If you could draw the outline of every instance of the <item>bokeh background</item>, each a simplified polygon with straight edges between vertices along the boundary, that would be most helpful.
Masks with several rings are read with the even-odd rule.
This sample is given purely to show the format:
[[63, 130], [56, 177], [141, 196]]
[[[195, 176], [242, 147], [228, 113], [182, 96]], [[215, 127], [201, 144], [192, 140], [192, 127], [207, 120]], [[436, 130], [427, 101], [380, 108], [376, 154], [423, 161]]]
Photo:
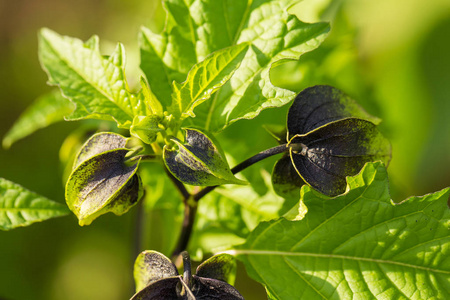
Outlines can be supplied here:
[[[320, 48], [303, 56], [299, 62], [291, 62], [276, 68], [271, 74], [273, 83], [297, 91], [315, 84], [329, 84], [341, 89], [358, 101], [371, 113], [382, 118], [381, 130], [392, 142], [393, 156], [389, 169], [392, 196], [395, 202], [412, 195], [420, 195], [438, 190], [450, 185], [450, 0], [421, 1], [417, 0], [305, 0], [290, 10], [305, 22], [328, 21], [332, 24], [330, 35]], [[102, 299], [115, 300], [129, 299], [133, 288], [132, 275], [134, 218], [137, 210], [132, 210], [121, 218], [109, 214], [100, 218], [91, 226], [80, 228], [74, 216], [57, 219], [6, 232], [0, 232], [0, 300]], [[94, 34], [99, 35], [103, 51], [107, 54], [118, 41], [124, 44], [128, 54], [127, 75], [137, 80], [139, 55], [137, 37], [140, 25], [144, 25], [155, 31], [162, 31], [165, 14], [159, 0], [77, 0], [0, 0], [0, 138], [4, 135], [21, 113], [38, 96], [50, 90], [46, 83], [46, 74], [41, 70], [37, 57], [37, 30], [46, 26], [60, 33], [85, 40]], [[66, 136], [78, 127], [79, 123], [63, 122], [39, 131], [13, 145], [9, 150], [0, 149], [0, 176], [20, 184], [55, 201], [64, 202], [63, 169], [59, 160], [59, 149]], [[264, 135], [260, 126], [266, 123], [283, 123], [287, 107], [263, 112], [254, 122], [244, 121], [236, 123], [221, 135], [223, 139], [234, 139], [237, 143], [274, 143], [260, 140]], [[264, 299], [263, 288], [247, 278], [241, 264], [236, 285], [247, 299]]]

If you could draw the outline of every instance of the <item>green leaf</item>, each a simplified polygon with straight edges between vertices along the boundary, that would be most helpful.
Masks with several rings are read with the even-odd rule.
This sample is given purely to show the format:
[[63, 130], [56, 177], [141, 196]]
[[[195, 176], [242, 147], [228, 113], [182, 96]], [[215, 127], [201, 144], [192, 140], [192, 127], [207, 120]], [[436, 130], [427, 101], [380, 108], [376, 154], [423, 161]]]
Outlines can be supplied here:
[[[117, 215], [121, 215], [127, 212], [142, 197], [142, 186], [140, 178], [136, 173], [139, 162], [132, 166], [125, 165], [125, 157], [129, 150], [120, 148], [100, 153], [89, 158], [78, 164], [70, 176], [66, 186], [66, 201], [71, 211], [77, 216], [80, 226], [88, 225], [99, 216], [108, 212], [112, 212]], [[84, 153], [82, 148], [80, 153]]]
[[42, 66], [49, 76], [49, 84], [59, 86], [64, 96], [76, 104], [76, 111], [68, 118], [73, 120], [87, 118], [116, 121], [119, 127], [128, 128], [131, 124], [133, 117], [137, 115], [147, 115], [152, 113], [142, 92], [135, 94], [131, 93], [127, 85], [124, 72], [125, 57], [123, 45], [119, 44], [112, 55], [107, 58], [101, 55], [98, 43], [98, 38], [94, 37], [85, 43], [77, 39], [59, 35], [48, 29], [42, 29], [39, 38], [39, 56]]
[[70, 114], [74, 109], [74, 105], [68, 100], [61, 95], [60, 91], [56, 90], [43, 95], [38, 98], [23, 112], [10, 130], [6, 134], [3, 139], [3, 147], [8, 148], [17, 141], [29, 135], [42, 128], [44, 128], [56, 122], [63, 121], [65, 116]]
[[187, 184], [199, 186], [210, 186], [226, 184], [246, 184], [245, 182], [234, 177], [230, 169], [223, 152], [218, 146], [217, 142], [213, 142], [212, 138], [198, 130], [194, 129], [186, 129], [186, 143], [184, 144], [175, 139], [173, 140], [178, 147], [178, 150], [174, 149], [170, 149], [166, 144], [163, 155], [165, 163], [169, 171], [179, 180]]
[[210, 98], [213, 94], [229, 80], [242, 61], [249, 47], [248, 42], [230, 47], [217, 51], [210, 55], [203, 61], [193, 66], [189, 72], [186, 80], [181, 86], [174, 81], [174, 93], [172, 96], [172, 104], [169, 111], [174, 113], [177, 116], [183, 119], [188, 116], [195, 117], [193, 110], [194, 108]]
[[[251, 43], [252, 45], [238, 68], [230, 79], [212, 99], [198, 106], [195, 112], [197, 116], [193, 121], [200, 127], [212, 132], [220, 130], [240, 119], [254, 118], [265, 108], [282, 106], [295, 97], [293, 92], [273, 86], [270, 81], [269, 74], [271, 67], [290, 59], [297, 59], [304, 53], [315, 49], [324, 39], [329, 29], [329, 25], [324, 23], [310, 24], [302, 23], [295, 16], [287, 14], [287, 8], [298, 1], [278, 0], [236, 1], [215, 0], [198, 1], [167, 0], [163, 2], [167, 12], [166, 29], [160, 36], [143, 28], [141, 35], [141, 67], [146, 75], [152, 88], [161, 86], [163, 91], [156, 97], [166, 99], [170, 91], [169, 86], [172, 81], [183, 82], [189, 69], [215, 51], [227, 47], [244, 43]], [[161, 74], [159, 78], [154, 78], [156, 73]]]
[[[140, 67], [144, 72], [151, 88], [157, 98], [166, 109], [170, 106], [172, 97], [172, 81], [182, 82], [185, 81], [188, 71], [197, 61], [193, 59], [186, 62], [186, 58], [191, 58], [190, 47], [182, 40], [175, 33], [171, 35], [170, 42], [171, 44], [168, 48], [168, 38], [167, 34], [160, 35], [152, 33], [149, 29], [143, 27], [139, 35], [139, 39], [141, 59]], [[171, 53], [172, 51], [181, 52], [180, 54]]]
[[156, 251], [145, 251], [140, 253], [135, 262], [134, 267], [134, 275], [136, 287], [136, 292], [140, 291], [150, 284], [161, 279], [171, 277], [178, 276], [178, 272], [175, 266], [167, 257], [160, 253]]
[[149, 144], [154, 143], [157, 137], [157, 133], [163, 131], [163, 129], [159, 127], [159, 123], [161, 118], [155, 115], [151, 115], [149, 116], [136, 116], [133, 120], [133, 124], [131, 125], [130, 132], [133, 136], [140, 139], [145, 143]]
[[244, 263], [249, 274], [255, 279], [265, 285], [271, 299], [294, 299], [300, 296], [305, 299], [344, 299], [357, 297], [363, 299], [446, 299], [450, 297], [450, 211], [447, 204], [450, 193], [450, 188], [420, 197], [412, 197], [397, 205], [390, 201], [387, 174], [385, 169], [381, 163], [368, 163], [358, 175], [348, 178], [348, 192], [335, 198], [326, 197], [305, 185], [301, 190], [301, 199], [308, 208], [308, 214], [300, 221], [289, 221], [284, 218], [262, 223], [251, 233], [246, 242], [233, 251]]
[[30, 191], [17, 184], [2, 178], [0, 178], [0, 230], [8, 230], [19, 227], [27, 226], [33, 223], [43, 221], [51, 218], [68, 215], [69, 211], [65, 205], [52, 201], [44, 197]]

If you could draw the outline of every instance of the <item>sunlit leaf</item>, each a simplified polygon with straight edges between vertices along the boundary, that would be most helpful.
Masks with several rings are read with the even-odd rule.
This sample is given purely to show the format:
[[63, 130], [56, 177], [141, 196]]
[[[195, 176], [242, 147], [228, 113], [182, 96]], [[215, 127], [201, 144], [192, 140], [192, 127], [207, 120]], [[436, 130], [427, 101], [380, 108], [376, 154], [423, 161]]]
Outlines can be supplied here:
[[14, 124], [12, 128], [7, 132], [3, 138], [3, 147], [8, 148], [17, 141], [25, 137], [42, 128], [44, 128], [54, 123], [63, 121], [65, 116], [69, 115], [74, 109], [74, 105], [67, 99], [62, 96], [58, 89], [47, 94], [45, 94], [36, 99], [21, 115]]
[[183, 182], [191, 185], [202, 186], [211, 186], [225, 184], [245, 184], [245, 182], [236, 178], [232, 173], [222, 151], [212, 139], [203, 133], [195, 129], [186, 129], [186, 143], [183, 144], [177, 140], [174, 140], [179, 150], [167, 148], [167, 145], [164, 149], [164, 157], [165, 163], [170, 172], [178, 179]]
[[252, 44], [241, 64], [230, 79], [213, 98], [198, 106], [195, 111], [197, 117], [193, 120], [198, 126], [212, 132], [219, 131], [237, 120], [254, 118], [265, 108], [282, 106], [295, 98], [295, 93], [272, 85], [269, 76], [270, 68], [288, 59], [297, 59], [304, 53], [315, 49], [324, 39], [329, 29], [328, 23], [307, 24], [300, 21], [293, 15], [287, 14], [287, 9], [298, 1], [280, 0], [238, 1], [212, 0], [187, 2], [179, 0], [166, 0], [162, 1], [167, 11], [167, 18], [164, 32], [159, 35], [143, 29], [141, 35], [141, 67], [146, 75], [152, 90], [161, 87], [161, 91], [156, 97], [167, 99], [172, 81], [183, 82], [192, 66], [203, 60], [216, 50], [247, 42]]
[[345, 299], [355, 297], [367, 299], [428, 299], [432, 298], [445, 299], [450, 297], [450, 211], [447, 204], [450, 193], [450, 188], [420, 197], [412, 197], [397, 205], [390, 201], [387, 174], [385, 169], [381, 163], [368, 163], [358, 175], [348, 178], [349, 191], [345, 194], [332, 198], [322, 195], [306, 185], [301, 189], [301, 199], [308, 208], [308, 214], [300, 221], [289, 221], [283, 218], [262, 223], [251, 233], [246, 242], [233, 252], [243, 261], [249, 274], [256, 280], [265, 285], [271, 299]]
[[59, 86], [64, 96], [76, 104], [76, 109], [69, 118], [74, 119], [91, 118], [105, 120], [115, 120], [119, 126], [128, 128], [131, 124], [133, 117], [137, 115], [146, 115], [151, 113], [150, 109], [146, 104], [146, 100], [143, 93], [134, 94], [129, 91], [124, 72], [125, 57], [123, 45], [119, 44], [112, 55], [106, 58], [100, 53], [97, 36], [84, 43], [80, 40], [60, 35], [48, 29], [42, 29], [39, 38], [39, 57], [42, 65], [49, 77], [49, 84]]
[[172, 96], [172, 105], [168, 111], [183, 119], [189, 116], [194, 117], [194, 108], [210, 98], [214, 92], [215, 92], [229, 80], [242, 61], [249, 47], [249, 43], [245, 43], [226, 48], [215, 52], [199, 63], [193, 66], [189, 72], [186, 81], [181, 85], [174, 82], [174, 93]]
[[50, 200], [26, 189], [19, 185], [0, 177], [0, 230], [8, 230], [19, 227], [27, 226], [33, 223], [43, 221], [51, 218], [68, 215], [69, 213], [67, 206]]

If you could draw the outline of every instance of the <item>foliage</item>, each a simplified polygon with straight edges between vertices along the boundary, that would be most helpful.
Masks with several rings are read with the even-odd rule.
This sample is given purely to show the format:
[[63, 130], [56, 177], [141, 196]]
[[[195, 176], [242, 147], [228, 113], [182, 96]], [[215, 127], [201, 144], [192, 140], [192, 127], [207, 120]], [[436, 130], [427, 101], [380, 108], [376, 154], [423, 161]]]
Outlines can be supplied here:
[[[102, 55], [96, 35], [86, 42], [42, 28], [39, 35], [39, 58], [51, 85], [59, 87], [61, 94], [42, 97], [23, 115], [2, 141], [7, 147], [35, 130], [65, 118], [69, 120], [93, 119], [114, 122], [121, 134], [110, 132], [97, 133], [87, 140], [78, 152], [72, 148], [73, 167], [66, 184], [66, 203], [81, 225], [87, 225], [106, 212], [123, 215], [141, 200], [150, 209], [169, 207], [161, 235], [169, 236], [166, 253], [147, 251], [140, 254], [135, 265], [136, 294], [130, 299], [193, 299], [220, 295], [224, 299], [243, 299], [233, 286], [235, 263], [229, 254], [214, 256], [200, 265], [196, 274], [192, 276], [187, 248], [201, 261], [204, 255], [224, 250], [243, 261], [248, 274], [265, 286], [270, 299], [315, 298], [344, 298], [352, 296], [375, 298], [448, 298], [449, 212], [446, 205], [449, 189], [422, 197], [415, 197], [396, 205], [391, 202], [385, 168], [390, 159], [390, 145], [377, 126], [381, 120], [370, 115], [342, 91], [327, 85], [316, 85], [298, 93], [271, 84], [270, 69], [318, 47], [330, 31], [327, 23], [304, 23], [286, 10], [298, 1], [293, 0], [223, 1], [195, 1], [163, 0], [167, 15], [164, 31], [160, 35], [142, 27], [139, 38], [143, 76], [137, 92], [128, 86], [125, 70], [125, 48], [119, 43], [111, 55]], [[255, 119], [264, 109], [281, 107], [292, 101], [284, 129], [272, 131], [280, 145], [267, 149], [230, 168], [229, 161], [234, 161], [233, 149], [222, 148], [218, 133], [243, 119]], [[66, 214], [68, 209], [2, 179], [0, 220], [5, 230]], [[262, 160], [283, 153], [270, 176], [262, 167], [252, 174], [235, 175]], [[181, 256], [184, 262], [184, 273], [181, 277], [169, 257], [170, 253], [174, 262]], [[185, 210], [180, 232], [173, 229], [181, 207]], [[159, 195], [155, 186], [164, 183]]]
[[5, 230], [9, 230], [18, 227], [27, 226], [33, 223], [38, 222], [52, 218], [67, 215], [69, 212], [67, 208], [63, 205], [36, 194], [26, 189], [19, 185], [0, 177], [0, 229]]
[[[371, 298], [424, 299], [430, 298], [445, 299], [450, 295], [448, 284], [450, 279], [449, 242], [450, 211], [447, 207], [447, 201], [450, 195], [450, 188], [421, 197], [412, 197], [398, 204], [394, 204], [390, 199], [386, 169], [381, 163], [367, 164], [359, 175], [348, 178], [347, 192], [334, 198], [327, 197], [306, 186], [301, 189], [301, 199], [308, 211], [304, 218], [298, 221], [289, 221], [283, 218], [260, 223], [250, 235], [245, 243], [231, 252], [244, 262], [251, 276], [265, 285], [271, 299], [290, 299], [301, 296], [306, 299], [337, 299], [353, 297]], [[273, 269], [279, 270], [275, 276]]]

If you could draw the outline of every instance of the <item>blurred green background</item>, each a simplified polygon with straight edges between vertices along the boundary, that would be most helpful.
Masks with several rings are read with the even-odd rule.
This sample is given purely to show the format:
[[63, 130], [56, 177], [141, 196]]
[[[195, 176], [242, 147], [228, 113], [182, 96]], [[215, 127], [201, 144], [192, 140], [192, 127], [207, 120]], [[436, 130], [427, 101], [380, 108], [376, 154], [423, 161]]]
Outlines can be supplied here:
[[[311, 22], [322, 20], [332, 22], [332, 31], [324, 44], [315, 51], [304, 55], [299, 62], [290, 62], [275, 69], [271, 74], [273, 83], [297, 91], [314, 84], [329, 84], [341, 89], [358, 101], [371, 113], [384, 119], [380, 128], [392, 142], [393, 156], [389, 169], [392, 197], [396, 202], [412, 195], [421, 195], [450, 186], [450, 0], [421, 1], [417, 0], [378, 1], [360, 0], [306, 0], [290, 9], [304, 21]], [[10, 300], [67, 299], [128, 299], [132, 293], [133, 235], [136, 210], [132, 209], [128, 214], [119, 218], [109, 214], [98, 219], [93, 226], [79, 227], [74, 216], [57, 219], [6, 232], [0, 232], [0, 299]], [[93, 33], [99, 35], [103, 49], [107, 54], [117, 42], [124, 42], [128, 57], [127, 71], [131, 85], [138, 77], [138, 55], [137, 34], [141, 24], [159, 32], [163, 27], [164, 13], [159, 0], [100, 0], [96, 1], [80, 0], [75, 2], [66, 0], [0, 0], [0, 137], [4, 135], [25, 108], [37, 97], [50, 89], [46, 84], [46, 74], [41, 70], [37, 57], [37, 31], [42, 27], [48, 27], [59, 33], [87, 40]], [[0, 149], [0, 176], [20, 184], [55, 201], [64, 202], [62, 167], [59, 160], [59, 149], [66, 136], [78, 127], [79, 123], [64, 122], [39, 131], [33, 135], [16, 143], [8, 150]], [[235, 124], [221, 135], [225, 139], [235, 138], [237, 143], [258, 142], [261, 130], [255, 128], [266, 122], [284, 124], [286, 108], [263, 112], [255, 121], [242, 121]], [[264, 294], [261, 287], [245, 278], [245, 272], [240, 264], [237, 287], [247, 299], [262, 299]]]

